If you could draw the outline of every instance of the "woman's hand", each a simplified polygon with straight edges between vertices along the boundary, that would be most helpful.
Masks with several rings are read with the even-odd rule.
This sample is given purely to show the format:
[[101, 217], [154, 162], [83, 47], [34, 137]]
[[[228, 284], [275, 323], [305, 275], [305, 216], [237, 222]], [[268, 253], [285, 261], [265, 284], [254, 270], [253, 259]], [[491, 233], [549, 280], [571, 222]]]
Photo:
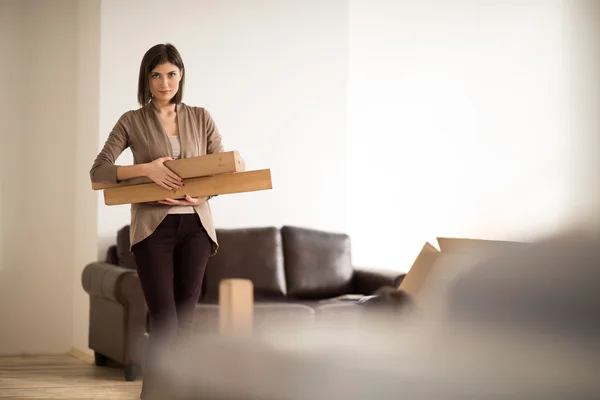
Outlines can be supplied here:
[[205, 197], [193, 198], [187, 195], [185, 195], [185, 200], [178, 200], [169, 198], [165, 198], [165, 200], [162, 200], [158, 202], [161, 204], [179, 206], [196, 206], [201, 204], [205, 202], [209, 198]]
[[170, 157], [163, 157], [146, 164], [146, 176], [161, 186], [169, 190], [179, 190], [183, 185], [183, 180], [176, 174], [163, 164], [167, 161], [174, 159]]

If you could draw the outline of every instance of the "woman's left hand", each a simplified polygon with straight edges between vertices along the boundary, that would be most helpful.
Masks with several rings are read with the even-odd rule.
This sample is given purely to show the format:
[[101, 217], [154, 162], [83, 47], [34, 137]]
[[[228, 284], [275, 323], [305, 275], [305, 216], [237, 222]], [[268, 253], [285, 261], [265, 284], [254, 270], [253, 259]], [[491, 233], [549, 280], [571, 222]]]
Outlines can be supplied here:
[[165, 200], [162, 200], [158, 202], [161, 204], [177, 206], [196, 206], [201, 204], [207, 201], [207, 197], [205, 197], [193, 198], [187, 195], [185, 195], [185, 199], [179, 200], [174, 199], [170, 198], [165, 198]]

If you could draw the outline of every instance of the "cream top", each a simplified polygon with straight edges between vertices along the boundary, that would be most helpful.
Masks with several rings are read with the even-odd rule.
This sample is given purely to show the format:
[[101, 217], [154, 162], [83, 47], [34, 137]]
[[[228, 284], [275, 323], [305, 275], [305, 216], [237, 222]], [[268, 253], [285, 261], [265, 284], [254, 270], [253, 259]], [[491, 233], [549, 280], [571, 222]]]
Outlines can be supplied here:
[[[172, 150], [172, 157], [175, 159], [179, 159], [181, 154], [181, 148], [180, 139], [178, 135], [174, 136], [168, 136], [171, 144]], [[190, 214], [195, 213], [194, 207], [190, 206], [172, 206], [168, 213], [169, 214]]]

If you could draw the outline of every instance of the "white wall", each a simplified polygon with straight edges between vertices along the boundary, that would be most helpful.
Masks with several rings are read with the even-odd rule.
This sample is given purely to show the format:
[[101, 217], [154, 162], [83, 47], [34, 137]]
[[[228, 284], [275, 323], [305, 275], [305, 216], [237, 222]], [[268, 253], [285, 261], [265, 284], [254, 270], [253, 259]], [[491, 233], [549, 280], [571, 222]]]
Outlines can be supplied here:
[[3, 75], [3, 84], [13, 85], [8, 106], [9, 130], [3, 132], [4, 157], [2, 161], [5, 176], [3, 196], [3, 229], [4, 259], [0, 282], [0, 313], [4, 322], [0, 335], [0, 353], [45, 353], [66, 351], [70, 348], [72, 335], [74, 205], [73, 162], [75, 151], [76, 127], [75, 123], [77, 70], [76, 43], [76, 1], [23, 1], [16, 3], [3, 3], [3, 7], [9, 7], [7, 26], [9, 41], [8, 46], [10, 57], [3, 60], [2, 64], [8, 63], [8, 70]]
[[361, 263], [407, 270], [425, 241], [443, 235], [516, 240], [529, 240], [559, 228], [569, 207], [567, 203], [569, 168], [564, 148], [572, 136], [566, 127], [565, 76], [562, 65], [567, 62], [563, 45], [564, 0], [522, 1], [425, 0], [421, 1], [351, 0], [350, 5], [350, 56], [348, 125], [349, 165], [348, 208], [363, 210], [349, 218], [349, 231], [354, 239], [355, 258]]
[[97, 221], [98, 203], [96, 193], [92, 190], [89, 175], [90, 161], [96, 157], [99, 132], [100, 75], [100, 1], [83, 0], [78, 2], [77, 27], [77, 55], [78, 59], [77, 72], [77, 100], [76, 113], [77, 133], [75, 139], [76, 148], [74, 172], [75, 199], [73, 207], [74, 214], [73, 261], [73, 320], [72, 347], [85, 352], [91, 352], [88, 348], [89, 296], [82, 288], [81, 275], [84, 267], [89, 263], [96, 260], [98, 244], [97, 235]]
[[[5, 96], [0, 96], [0, 121], [2, 121], [2, 127], [0, 131], [0, 138], [2, 145], [0, 149], [0, 271], [0, 277], [3, 277], [3, 270], [7, 261], [5, 250], [5, 238], [9, 237], [8, 225], [11, 221], [7, 212], [8, 202], [4, 198], [10, 183], [12, 183], [18, 170], [9, 175], [6, 165], [6, 159], [17, 146], [15, 142], [20, 136], [20, 121], [14, 112], [17, 106], [10, 103], [16, 100]], [[22, 51], [17, 40], [12, 39], [13, 33], [18, 32], [18, 28], [22, 19], [22, 9], [17, 2], [17, 0], [0, 2], [0, 47], [8, 54], [12, 55], [13, 62], [23, 61]], [[13, 70], [10, 63], [2, 62], [0, 66], [0, 76], [11, 75], [15, 78], [6, 81], [6, 90], [12, 93], [16, 92], [18, 88], [18, 83], [21, 79], [22, 73], [21, 69]]]
[[[11, 55], [12, 63], [0, 62], [0, 77], [10, 76], [14, 77], [4, 81], [7, 86], [7, 91], [15, 96], [1, 96], [0, 112], [2, 116], [2, 155], [0, 162], [2, 177], [2, 220], [0, 241], [2, 242], [2, 257], [0, 267], [0, 316], [4, 322], [10, 317], [18, 317], [14, 312], [16, 303], [17, 309], [30, 307], [26, 304], [32, 302], [26, 298], [19, 298], [19, 291], [27, 290], [27, 271], [20, 272], [23, 252], [21, 244], [25, 236], [27, 221], [19, 204], [22, 196], [8, 195], [16, 192], [27, 175], [28, 163], [18, 164], [19, 156], [25, 148], [24, 138], [25, 122], [20, 111], [26, 97], [19, 90], [27, 71], [23, 68], [13, 69], [13, 65], [25, 65], [27, 39], [23, 27], [26, 18], [24, 5], [15, 0], [0, 3], [0, 44], [6, 53]], [[26, 318], [18, 318], [11, 324], [4, 324], [0, 332], [0, 354], [11, 351], [10, 347], [16, 344], [23, 328], [27, 323]]]
[[[216, 226], [221, 227], [237, 227], [292, 224], [342, 231], [346, 231], [346, 174], [345, 123], [348, 40], [347, 35], [347, 0], [323, 1], [233, 0], [216, 2], [202, 1], [171, 1], [166, 12], [162, 1], [102, 1], [100, 147], [116, 121], [124, 111], [138, 107], [135, 101], [139, 65], [146, 50], [156, 43], [172, 42], [181, 51], [187, 71], [184, 103], [203, 106], [211, 112], [223, 136], [226, 150], [240, 150], [248, 169], [271, 168], [274, 189], [269, 191], [222, 196], [211, 202]], [[129, 222], [129, 206], [105, 206], [100, 196], [98, 215], [99, 257], [104, 257], [107, 246], [114, 243], [116, 230]], [[131, 164], [131, 156], [128, 150], [117, 162]]]

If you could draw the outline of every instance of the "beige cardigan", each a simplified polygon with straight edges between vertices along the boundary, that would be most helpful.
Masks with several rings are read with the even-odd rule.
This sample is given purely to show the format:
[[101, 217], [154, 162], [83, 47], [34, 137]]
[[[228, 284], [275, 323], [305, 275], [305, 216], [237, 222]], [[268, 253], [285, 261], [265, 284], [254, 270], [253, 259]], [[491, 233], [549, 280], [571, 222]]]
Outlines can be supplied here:
[[[171, 144], [159, 120], [155, 106], [151, 103], [136, 110], [128, 111], [121, 116], [110, 133], [102, 149], [96, 158], [90, 171], [91, 182], [117, 182], [117, 167], [114, 162], [126, 148], [130, 148], [133, 155], [134, 164], [150, 162], [158, 158], [172, 155]], [[221, 136], [209, 112], [200, 107], [194, 107], [181, 103], [176, 105], [176, 115], [181, 145], [181, 158], [185, 158], [214, 153], [223, 152]], [[167, 215], [170, 206], [157, 203], [131, 204], [130, 244], [132, 246], [149, 236]], [[216, 254], [218, 247], [217, 239], [209, 202], [205, 202], [194, 208], [212, 241], [212, 255]]]

